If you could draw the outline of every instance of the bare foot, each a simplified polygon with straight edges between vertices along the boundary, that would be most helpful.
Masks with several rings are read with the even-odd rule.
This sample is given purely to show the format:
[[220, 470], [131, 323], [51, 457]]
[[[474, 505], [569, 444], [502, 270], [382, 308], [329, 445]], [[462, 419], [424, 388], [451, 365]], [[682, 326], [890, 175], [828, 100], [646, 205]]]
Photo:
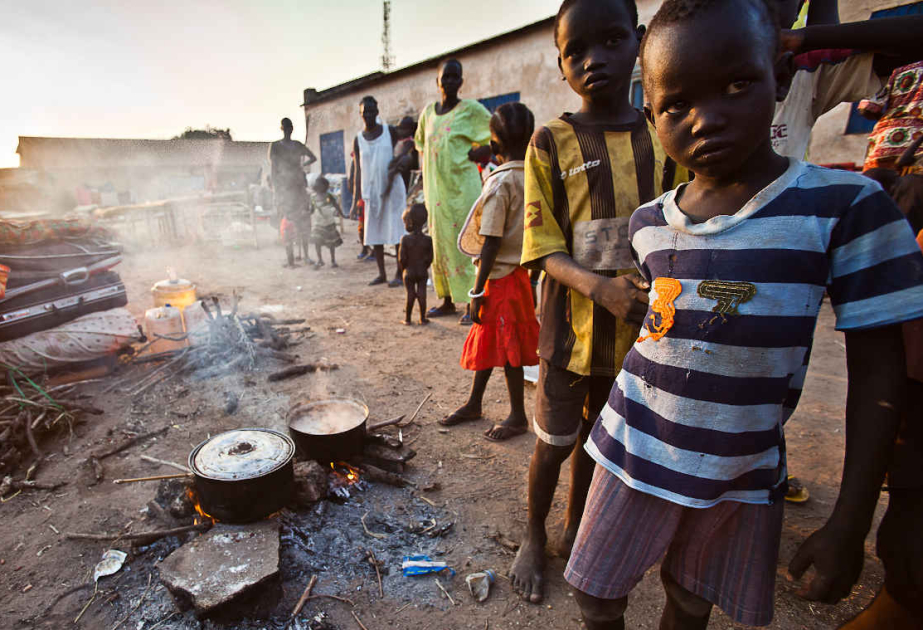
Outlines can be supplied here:
[[518, 593], [523, 600], [535, 603], [541, 602], [543, 598], [545, 559], [544, 551], [545, 541], [543, 536], [531, 535], [523, 542], [509, 571], [509, 578], [514, 591]]
[[424, 316], [420, 318], [420, 323], [421, 325], [425, 325], [430, 323], [430, 320]]
[[401, 324], [408, 326], [412, 325], [412, 321], [408, 319], [402, 320]]
[[507, 419], [500, 423], [495, 424], [484, 432], [485, 439], [498, 442], [507, 440], [510, 438], [526, 433], [528, 428], [528, 424], [525, 417], [515, 417], [511, 414]]

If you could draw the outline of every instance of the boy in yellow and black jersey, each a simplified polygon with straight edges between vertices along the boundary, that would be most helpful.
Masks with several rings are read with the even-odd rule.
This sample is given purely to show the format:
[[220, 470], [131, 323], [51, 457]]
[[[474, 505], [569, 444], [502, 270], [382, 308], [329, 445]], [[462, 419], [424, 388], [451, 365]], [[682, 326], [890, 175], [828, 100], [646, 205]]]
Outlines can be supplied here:
[[544, 270], [539, 343], [540, 366], [533, 426], [538, 438], [529, 468], [529, 518], [525, 539], [509, 573], [513, 587], [526, 601], [539, 602], [543, 599], [546, 536], [545, 525], [562, 463], [573, 451], [571, 488], [564, 531], [558, 551], [566, 559], [576, 534], [593, 471], [593, 462], [581, 447], [608, 396], [623, 359], [637, 337], [647, 306], [647, 284], [634, 272], [627, 234], [629, 217], [636, 208], [688, 179], [664, 153], [652, 128], [628, 100], [631, 75], [644, 27], [639, 24], [634, 0], [564, 0], [555, 22], [555, 38], [562, 74], [584, 103], [576, 114], [566, 113], [535, 131], [525, 159], [525, 206], [522, 266]]

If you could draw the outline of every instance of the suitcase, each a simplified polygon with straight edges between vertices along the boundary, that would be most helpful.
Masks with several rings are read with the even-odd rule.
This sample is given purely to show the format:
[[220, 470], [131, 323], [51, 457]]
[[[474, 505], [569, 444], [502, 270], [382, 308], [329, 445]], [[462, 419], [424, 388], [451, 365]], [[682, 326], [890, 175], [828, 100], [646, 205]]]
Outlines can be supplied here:
[[107, 241], [87, 238], [52, 241], [28, 245], [4, 246], [0, 256], [0, 264], [10, 269], [7, 285], [7, 291], [43, 280], [56, 278], [63, 272], [81, 268], [100, 268], [101, 263], [108, 260], [106, 268], [110, 268], [121, 261], [121, 250], [119, 246]]
[[11, 296], [12, 291], [7, 291], [7, 297], [0, 301], [0, 342], [11, 340], [60, 325], [88, 313], [103, 311], [127, 305], [127, 292], [117, 272], [106, 271], [90, 274], [84, 269], [77, 279], [72, 275], [65, 281], [49, 279], [54, 284]]

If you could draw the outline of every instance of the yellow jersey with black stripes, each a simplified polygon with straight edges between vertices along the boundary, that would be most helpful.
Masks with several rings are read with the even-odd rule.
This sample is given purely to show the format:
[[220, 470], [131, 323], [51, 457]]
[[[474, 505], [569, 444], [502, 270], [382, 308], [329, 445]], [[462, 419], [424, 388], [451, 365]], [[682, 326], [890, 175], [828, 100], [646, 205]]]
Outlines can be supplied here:
[[[525, 161], [525, 210], [522, 266], [535, 268], [541, 259], [553, 253], [565, 253], [586, 268], [602, 276], [612, 277], [633, 271], [634, 265], [628, 239], [628, 221], [634, 210], [687, 179], [685, 172], [668, 159], [659, 143], [654, 130], [639, 111], [636, 121], [625, 125], [584, 125], [576, 122], [567, 113], [538, 129], [532, 137]], [[587, 297], [546, 276], [542, 288], [540, 356], [554, 365], [582, 375], [617, 376], [626, 353], [638, 337], [639, 327], [619, 319]]]

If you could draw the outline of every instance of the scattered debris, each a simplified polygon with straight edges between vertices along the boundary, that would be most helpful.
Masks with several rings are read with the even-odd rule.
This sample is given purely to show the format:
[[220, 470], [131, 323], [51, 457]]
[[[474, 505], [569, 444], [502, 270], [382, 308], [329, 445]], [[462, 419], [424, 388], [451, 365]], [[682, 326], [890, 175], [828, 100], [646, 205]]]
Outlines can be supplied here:
[[98, 582], [101, 577], [112, 575], [120, 570], [127, 558], [127, 553], [114, 549], [109, 549], [103, 553], [101, 561], [95, 566], [93, 578], [94, 582]]
[[491, 584], [495, 582], [496, 575], [494, 571], [488, 569], [480, 572], [469, 574], [466, 578], [466, 583], [471, 594], [478, 602], [484, 602], [488, 598]]
[[443, 571], [448, 571], [450, 575], [454, 575], [454, 570], [449, 567], [445, 561], [433, 561], [428, 555], [414, 555], [412, 556], [404, 556], [402, 563], [402, 572], [405, 577], [408, 577], [433, 573], [439, 573]]

